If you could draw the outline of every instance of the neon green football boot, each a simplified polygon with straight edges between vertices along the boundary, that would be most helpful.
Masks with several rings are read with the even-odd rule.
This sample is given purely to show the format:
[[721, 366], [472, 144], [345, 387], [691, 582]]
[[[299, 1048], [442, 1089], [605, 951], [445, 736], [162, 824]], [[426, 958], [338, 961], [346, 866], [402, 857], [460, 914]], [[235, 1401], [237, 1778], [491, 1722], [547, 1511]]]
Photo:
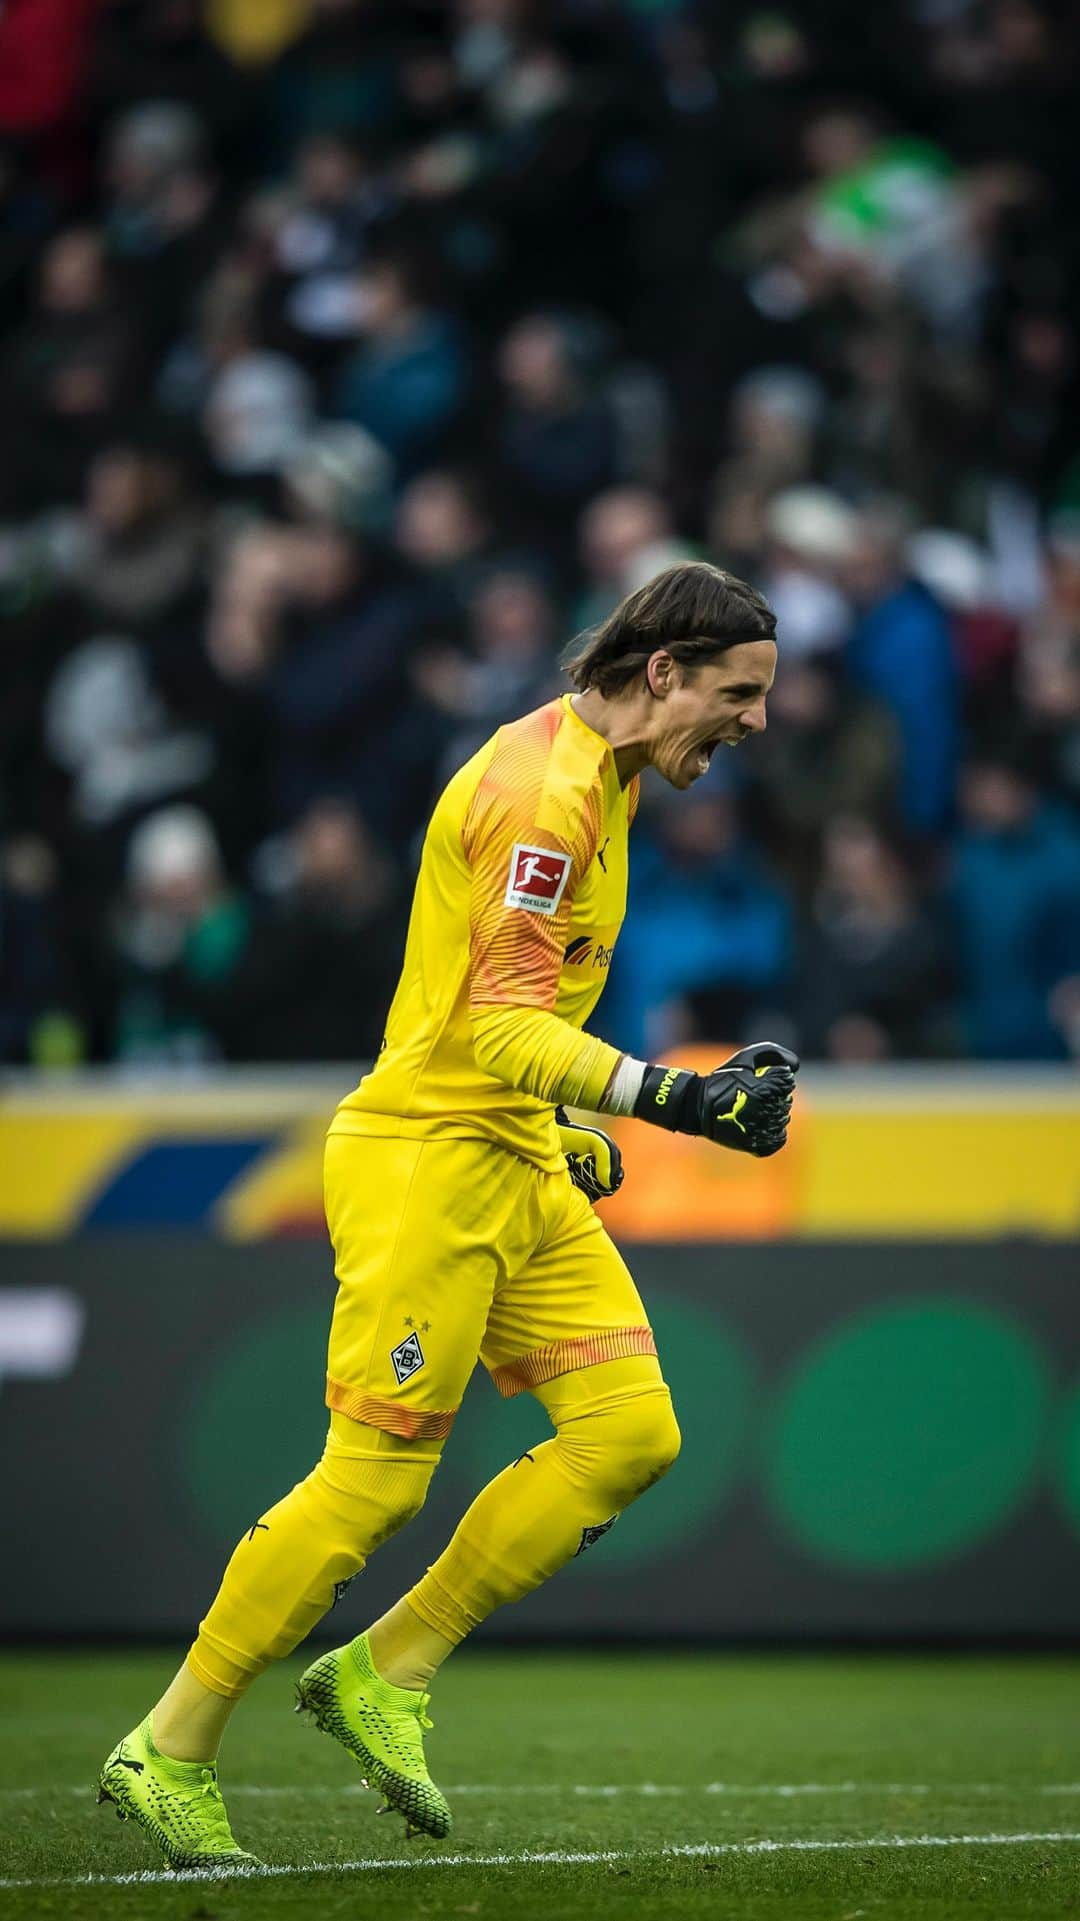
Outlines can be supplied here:
[[257, 1858], [241, 1850], [233, 1837], [218, 1784], [216, 1765], [176, 1761], [162, 1754], [153, 1746], [150, 1715], [121, 1741], [105, 1763], [98, 1780], [97, 1801], [115, 1803], [119, 1819], [133, 1818], [162, 1853], [167, 1865], [175, 1870], [201, 1870], [220, 1875], [248, 1872], [264, 1865]]
[[380, 1813], [391, 1807], [406, 1817], [406, 1838], [419, 1831], [441, 1839], [449, 1832], [452, 1818], [448, 1804], [428, 1773], [423, 1747], [423, 1731], [433, 1726], [426, 1713], [430, 1696], [387, 1683], [376, 1671], [366, 1633], [347, 1646], [326, 1652], [307, 1669], [297, 1685], [296, 1712], [309, 1712], [320, 1730], [334, 1736], [360, 1764], [366, 1785], [376, 1786], [385, 1798]]

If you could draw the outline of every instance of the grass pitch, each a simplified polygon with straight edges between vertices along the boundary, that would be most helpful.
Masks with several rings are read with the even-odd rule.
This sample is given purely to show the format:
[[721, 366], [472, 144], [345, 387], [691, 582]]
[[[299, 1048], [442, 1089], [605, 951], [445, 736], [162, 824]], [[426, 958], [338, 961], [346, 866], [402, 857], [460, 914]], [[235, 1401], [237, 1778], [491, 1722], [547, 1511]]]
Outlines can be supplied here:
[[7, 1921], [312, 1921], [477, 1916], [496, 1921], [630, 1921], [630, 1917], [784, 1917], [784, 1921], [1080, 1916], [1080, 1663], [1058, 1659], [499, 1653], [467, 1650], [452, 1662], [437, 1685], [429, 1758], [454, 1807], [455, 1830], [447, 1842], [405, 1841], [398, 1817], [373, 1818], [378, 1798], [363, 1793], [349, 1757], [290, 1713], [299, 1658], [266, 1675], [238, 1713], [223, 1755], [222, 1784], [238, 1840], [269, 1863], [268, 1876], [222, 1882], [164, 1875], [139, 1831], [94, 1804], [90, 1783], [109, 1746], [141, 1716], [177, 1663], [168, 1652], [7, 1655], [0, 1663], [0, 1911]]

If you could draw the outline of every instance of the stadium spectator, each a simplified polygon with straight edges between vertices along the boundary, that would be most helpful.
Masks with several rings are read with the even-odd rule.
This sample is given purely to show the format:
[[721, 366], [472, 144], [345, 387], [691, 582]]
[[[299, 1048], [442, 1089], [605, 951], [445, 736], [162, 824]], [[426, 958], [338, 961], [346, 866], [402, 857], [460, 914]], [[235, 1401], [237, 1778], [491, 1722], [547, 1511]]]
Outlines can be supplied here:
[[[382, 858], [407, 866], [439, 778], [501, 721], [556, 687], [558, 648], [676, 554], [704, 554], [761, 586], [779, 609], [780, 666], [767, 733], [696, 822], [693, 849], [642, 801], [639, 879], [671, 950], [699, 958], [670, 993], [647, 927], [639, 978], [622, 943], [611, 986], [630, 1008], [626, 1036], [738, 1026], [741, 1009], [795, 1007], [792, 925], [818, 940], [813, 902], [852, 895], [846, 929], [893, 916], [883, 953], [910, 957], [932, 921], [939, 947], [962, 938], [952, 1027], [910, 987], [839, 1049], [1077, 1051], [1074, 962], [1015, 930], [994, 875], [1037, 904], [1067, 869], [1080, 799], [1080, 359], [1076, 340], [1077, 22], [1036, 2], [870, 14], [838, 33], [836, 12], [716, 22], [687, 7], [556, 8], [544, 0], [466, 0], [441, 11], [416, 0], [217, 0], [174, 7], [124, 0], [98, 12], [90, 46], [80, 4], [51, 70], [0, 73], [0, 114], [24, 119], [0, 155], [0, 392], [9, 432], [0, 485], [0, 801], [6, 833], [43, 845], [53, 880], [40, 902], [92, 1054], [109, 1054], [115, 1027], [104, 955], [122, 895], [129, 847], [148, 813], [182, 803], [202, 811], [236, 900], [283, 943], [294, 895], [261, 880], [263, 848], [290, 847], [319, 807], [340, 808], [336, 845], [372, 836]], [[1024, 766], [1009, 822], [972, 775], [956, 822], [959, 761], [1004, 743]], [[833, 1014], [803, 1012], [806, 1048], [837, 1052]], [[986, 952], [999, 952], [1007, 1016], [984, 1011]], [[7, 904], [7, 928], [35, 940], [22, 899]], [[847, 815], [864, 823], [858, 845], [833, 829]]]
[[856, 515], [839, 496], [822, 487], [789, 488], [774, 495], [765, 513], [765, 545], [759, 561], [763, 587], [783, 630], [786, 656], [800, 657], [830, 652], [843, 644], [851, 628], [853, 607], [836, 582], [856, 550]]
[[45, 137], [64, 129], [75, 112], [89, 64], [96, 0], [68, 0], [62, 5], [6, 8], [0, 22], [0, 132], [6, 135]]
[[782, 658], [769, 702], [769, 725], [743, 775], [754, 804], [755, 822], [796, 898], [804, 898], [814, 879], [822, 836], [836, 816], [862, 816], [878, 822], [896, 819], [899, 760], [897, 729], [887, 710], [851, 687], [835, 654]]
[[393, 129], [396, 102], [395, 44], [389, 31], [390, 11], [365, 0], [308, 0], [304, 28], [273, 69], [268, 104], [273, 153], [292, 154], [304, 138], [330, 127], [363, 139], [385, 136]]
[[644, 487], [622, 486], [599, 492], [582, 514], [579, 530], [580, 559], [585, 578], [583, 592], [574, 609], [573, 624], [579, 631], [601, 624], [629, 589], [630, 580], [640, 570], [641, 556], [672, 536], [671, 515], [660, 494]]
[[798, 1043], [811, 1055], [854, 1064], [937, 1052], [946, 1042], [943, 1013], [945, 977], [941, 939], [931, 915], [918, 900], [911, 875], [900, 853], [864, 817], [835, 813], [825, 829], [822, 867], [802, 932], [795, 969]]
[[570, 320], [537, 313], [526, 317], [510, 330], [499, 347], [498, 367], [506, 398], [498, 431], [498, 457], [523, 527], [533, 537], [569, 536], [571, 525], [589, 498], [615, 478], [616, 434], [614, 415], [602, 394], [589, 387], [596, 347], [587, 332]]
[[236, 557], [229, 588], [211, 628], [213, 660], [221, 673], [260, 691], [269, 718], [275, 823], [289, 823], [327, 788], [352, 798], [379, 832], [396, 838], [409, 828], [400, 815], [408, 782], [394, 760], [404, 669], [411, 640], [412, 602], [377, 551], [338, 526], [314, 524], [306, 527], [269, 529], [247, 538]]
[[212, 42], [218, 45], [237, 64], [263, 65], [279, 55], [303, 32], [309, 11], [308, 0], [210, 0], [205, 9], [206, 31]]
[[992, 716], [1008, 699], [1016, 663], [1017, 623], [995, 592], [994, 561], [990, 552], [968, 536], [948, 529], [926, 527], [911, 537], [905, 554], [911, 573], [937, 600], [949, 616], [968, 718], [977, 731], [980, 712]]
[[530, 572], [503, 566], [477, 582], [468, 602], [467, 637], [469, 651], [447, 647], [427, 649], [417, 657], [413, 672], [414, 686], [433, 712], [433, 734], [441, 737], [438, 780], [443, 781], [477, 750], [506, 716], [536, 707], [563, 691], [555, 664], [556, 610], [542, 583]]
[[148, 357], [155, 365], [177, 328], [189, 315], [192, 297], [216, 263], [229, 235], [230, 213], [210, 156], [206, 125], [194, 109], [176, 100], [142, 102], [118, 117], [109, 130], [104, 166], [106, 188], [105, 231], [124, 298], [136, 308]]
[[637, 826], [627, 913], [633, 916], [634, 938], [619, 943], [610, 985], [598, 1012], [604, 1029], [647, 1058], [683, 1040], [721, 1036], [737, 1039], [754, 1026], [757, 1013], [781, 1002], [791, 960], [792, 925], [788, 901], [739, 827], [734, 798], [719, 785], [719, 774], [711, 777], [709, 789], [661, 808], [654, 819], [645, 816]]
[[214, 766], [213, 746], [206, 734], [180, 726], [154, 682], [148, 658], [134, 638], [98, 634], [69, 652], [48, 684], [44, 707], [45, 742], [52, 764], [68, 778], [69, 827], [75, 834], [102, 836], [113, 830], [120, 834], [139, 814], [169, 798], [197, 793]]
[[828, 405], [825, 389], [814, 375], [799, 367], [769, 366], [744, 376], [731, 394], [730, 427], [733, 454], [753, 462], [758, 473], [771, 490], [796, 484], [809, 477], [813, 469], [816, 438], [824, 425]]
[[731, 452], [718, 468], [712, 481], [707, 529], [710, 545], [737, 574], [760, 569], [770, 502], [778, 489], [793, 489], [813, 476], [815, 442], [825, 418], [826, 396], [819, 380], [801, 368], [780, 366], [759, 369], [739, 381], [731, 397], [728, 426]]
[[194, 1062], [218, 1058], [223, 1050], [211, 1025], [192, 1010], [187, 987], [219, 983], [233, 973], [251, 938], [250, 904], [228, 885], [212, 824], [198, 808], [180, 805], [150, 814], [132, 834], [127, 861], [127, 884], [111, 933], [109, 965], [114, 977], [114, 1050], [120, 1060], [141, 1062]]
[[118, 1017], [121, 1056], [187, 1058], [200, 1053], [233, 1061], [368, 1058], [377, 1051], [403, 934], [400, 888], [394, 870], [350, 805], [329, 797], [315, 802], [283, 838], [264, 844], [255, 865], [256, 887], [242, 892], [228, 886], [205, 819], [192, 809], [170, 809], [145, 821], [132, 840], [129, 908], [120, 919]]
[[1021, 759], [1007, 751], [988, 751], [966, 763], [960, 783], [961, 825], [953, 843], [950, 895], [954, 921], [964, 1047], [978, 1057], [989, 1059], [1055, 1059], [1066, 1054], [1070, 1032], [1075, 1039], [1075, 1020], [1070, 1011], [1080, 970], [1080, 834], [1074, 818], [1053, 802], [1043, 800]]
[[77, 499], [96, 446], [113, 432], [136, 387], [139, 344], [108, 265], [100, 230], [88, 226], [66, 229], [49, 242], [41, 259], [36, 300], [24, 327], [7, 344], [0, 360], [0, 386], [10, 435], [0, 494], [5, 513], [22, 515]]
[[256, 938], [231, 989], [232, 1000], [243, 1017], [247, 1059], [329, 1060], [373, 1058], [378, 1051], [387, 1007], [395, 985], [404, 937], [404, 901], [400, 873], [351, 804], [331, 796], [317, 798], [296, 823], [283, 843], [262, 848], [257, 866], [263, 897]]
[[902, 822], [912, 833], [933, 834], [948, 826], [952, 811], [960, 714], [954, 646], [948, 619], [939, 604], [909, 573], [904, 552], [911, 525], [906, 507], [894, 501], [869, 508], [856, 519], [854, 548], [842, 572], [858, 608], [858, 616], [846, 649], [848, 669], [855, 684], [887, 707], [895, 718], [901, 742], [899, 805]]
[[211, 382], [206, 404], [205, 429], [210, 452], [219, 474], [246, 479], [251, 476], [276, 475], [288, 462], [306, 436], [313, 422], [313, 393], [306, 375], [285, 355], [256, 350], [232, 357]]
[[291, 204], [286, 208], [273, 236], [274, 265], [285, 283], [284, 314], [292, 328], [310, 344], [352, 340], [363, 317], [356, 281], [356, 271], [369, 254], [372, 238], [389, 223], [397, 200], [391, 182], [370, 164], [356, 139], [326, 129], [310, 135], [297, 150], [292, 171]]
[[207, 540], [204, 517], [192, 495], [185, 463], [163, 448], [120, 442], [104, 446], [91, 463], [81, 513], [65, 517], [49, 529], [59, 585], [75, 595], [90, 622], [145, 633], [190, 602], [200, 589]]
[[1051, 791], [1080, 811], [1080, 515], [1073, 512], [1059, 514], [1050, 527], [1045, 556], [1047, 587], [1045, 604], [1021, 628], [1017, 666], [1017, 685], [1033, 760]]
[[326, 523], [361, 534], [386, 536], [392, 523], [394, 466], [389, 454], [364, 430], [348, 423], [323, 422], [295, 444], [281, 471], [283, 505], [298, 521]]
[[453, 627], [458, 623], [474, 588], [492, 566], [494, 532], [488, 507], [475, 475], [449, 469], [432, 469], [416, 477], [403, 492], [397, 508], [396, 543], [398, 552], [418, 571], [428, 620], [433, 624], [442, 621]]
[[[46, 841], [28, 836], [10, 836], [0, 843], [0, 1064], [66, 1065], [81, 1052], [81, 1035], [70, 1017], [72, 995], [66, 972], [59, 922], [56, 863]], [[58, 1038], [64, 1050], [58, 1055], [55, 1049]]]
[[941, 333], [970, 338], [976, 325], [976, 304], [981, 288], [980, 260], [953, 163], [945, 151], [931, 141], [886, 130], [879, 115], [865, 107], [850, 106], [811, 117], [804, 138], [804, 151], [817, 184], [811, 194], [807, 231], [812, 244], [831, 267], [854, 282], [879, 280], [905, 294], [916, 311]]
[[416, 258], [398, 253], [372, 262], [360, 276], [357, 288], [363, 344], [346, 363], [339, 376], [335, 398], [337, 412], [367, 429], [394, 457], [402, 477], [412, 473], [438, 453], [465, 404], [467, 379], [465, 358], [455, 320], [428, 297], [423, 286], [425, 276]]

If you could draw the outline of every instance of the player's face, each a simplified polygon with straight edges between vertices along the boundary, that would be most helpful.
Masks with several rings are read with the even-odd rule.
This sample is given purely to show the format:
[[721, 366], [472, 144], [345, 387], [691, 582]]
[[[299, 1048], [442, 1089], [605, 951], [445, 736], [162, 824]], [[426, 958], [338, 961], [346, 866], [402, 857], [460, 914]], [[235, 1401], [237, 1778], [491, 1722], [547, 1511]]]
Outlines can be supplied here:
[[775, 643], [767, 638], [736, 644], [715, 660], [690, 669], [681, 666], [661, 651], [649, 663], [649, 686], [655, 697], [653, 730], [649, 742], [651, 764], [675, 788], [686, 789], [707, 770], [717, 746], [736, 746], [750, 735], [764, 731], [766, 724], [766, 697], [772, 685], [777, 659]]

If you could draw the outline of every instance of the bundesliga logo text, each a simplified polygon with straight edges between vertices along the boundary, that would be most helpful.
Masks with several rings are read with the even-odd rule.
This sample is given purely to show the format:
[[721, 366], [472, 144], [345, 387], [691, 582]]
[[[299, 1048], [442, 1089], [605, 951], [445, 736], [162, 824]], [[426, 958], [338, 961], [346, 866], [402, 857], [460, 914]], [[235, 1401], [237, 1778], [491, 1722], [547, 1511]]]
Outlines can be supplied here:
[[571, 863], [569, 855], [548, 849], [518, 843], [514, 845], [504, 904], [538, 913], [553, 915], [556, 911], [570, 873]]

